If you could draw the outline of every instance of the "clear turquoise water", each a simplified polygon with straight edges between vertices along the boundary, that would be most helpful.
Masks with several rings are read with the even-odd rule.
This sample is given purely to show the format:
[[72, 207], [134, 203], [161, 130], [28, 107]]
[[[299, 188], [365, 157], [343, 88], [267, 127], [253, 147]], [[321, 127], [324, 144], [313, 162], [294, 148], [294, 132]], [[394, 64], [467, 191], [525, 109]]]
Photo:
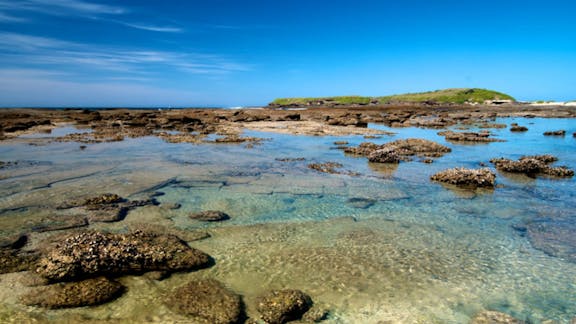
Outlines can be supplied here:
[[[140, 278], [124, 278], [130, 292], [113, 303], [95, 308], [61, 311], [45, 311], [23, 307], [8, 297], [3, 305], [14, 314], [42, 314], [56, 319], [79, 314], [88, 318], [139, 322], [143, 319], [160, 322], [172, 321], [176, 318], [153, 298], [194, 277], [216, 277], [244, 296], [249, 314], [254, 314], [253, 301], [258, 294], [272, 288], [298, 288], [309, 292], [316, 302], [333, 310], [329, 323], [376, 323], [381, 320], [396, 323], [466, 323], [476, 312], [486, 309], [502, 311], [538, 323], [549, 320], [567, 323], [576, 315], [576, 264], [536, 249], [513, 226], [541, 217], [576, 222], [576, 179], [536, 178], [498, 174], [495, 191], [474, 191], [456, 190], [428, 181], [431, 175], [443, 169], [462, 166], [475, 168], [495, 157], [518, 158], [523, 155], [552, 154], [560, 158], [557, 164], [576, 169], [576, 121], [568, 119], [497, 119], [498, 123], [516, 122], [529, 128], [527, 133], [512, 133], [507, 129], [492, 129], [494, 136], [507, 142], [470, 145], [447, 143], [433, 129], [372, 127], [392, 131], [397, 135], [367, 140], [359, 136], [337, 137], [309, 137], [250, 132], [244, 134], [270, 139], [249, 149], [241, 145], [213, 144], [169, 144], [153, 137], [126, 140], [122, 142], [90, 145], [81, 151], [78, 143], [49, 143], [49, 136], [31, 137], [0, 143], [0, 156], [2, 161], [42, 161], [0, 171], [0, 231], [5, 235], [19, 231], [59, 201], [106, 192], [116, 192], [124, 196], [137, 198], [153, 191], [166, 193], [157, 198], [161, 203], [181, 203], [179, 210], [162, 209], [161, 205], [135, 209], [120, 224], [94, 224], [95, 228], [120, 228], [139, 223], [151, 223], [183, 230], [207, 229], [212, 238], [190, 244], [211, 254], [217, 261], [213, 268], [189, 274], [180, 274], [152, 286]], [[430, 164], [415, 161], [394, 166], [371, 164], [365, 159], [348, 156], [334, 147], [334, 141], [348, 141], [352, 146], [367, 141], [381, 143], [408, 137], [426, 138], [452, 147], [452, 152]], [[188, 213], [211, 209], [222, 210], [233, 217], [225, 223], [205, 224], [188, 219]], [[307, 168], [308, 162], [341, 162], [343, 170], [358, 172], [359, 176], [321, 174]], [[0, 285], [4, 293], [17, 295], [27, 289], [17, 282], [15, 275], [3, 275]], [[347, 201], [351, 198], [372, 199], [374, 204], [362, 210]], [[565, 129], [568, 135], [564, 137], [544, 137], [543, 131]], [[280, 162], [276, 158], [301, 158], [306, 161]], [[71, 131], [63, 128], [52, 134], [61, 134]]]

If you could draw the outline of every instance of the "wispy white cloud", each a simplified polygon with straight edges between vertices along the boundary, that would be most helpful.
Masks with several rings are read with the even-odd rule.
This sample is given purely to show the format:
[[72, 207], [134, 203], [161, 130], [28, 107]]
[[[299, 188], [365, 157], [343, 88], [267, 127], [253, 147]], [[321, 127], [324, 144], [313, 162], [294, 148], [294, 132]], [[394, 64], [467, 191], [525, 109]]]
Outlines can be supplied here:
[[[24, 22], [30, 20], [22, 16], [27, 13], [32, 12], [46, 15], [59, 16], [78, 16], [95, 20], [114, 23], [136, 29], [155, 32], [176, 33], [183, 32], [182, 28], [172, 26], [136, 23], [128, 21], [130, 10], [124, 7], [99, 4], [95, 2], [91, 2], [78, 0], [22, 0], [20, 1], [0, 0], [0, 22]], [[123, 20], [109, 18], [112, 16], [118, 17], [120, 16], [124, 18]]]
[[138, 50], [79, 43], [51, 38], [14, 33], [0, 32], [0, 64], [8, 66], [40, 67], [58, 69], [80, 73], [94, 72], [113, 73], [123, 76], [145, 75], [173, 73], [204, 74], [221, 75], [236, 72], [247, 71], [252, 68], [248, 65], [239, 63], [221, 55], [197, 53], [187, 53], [166, 51]]
[[[0, 99], [0, 106], [38, 106], [42, 107], [57, 106], [159, 106], [165, 107], [169, 105], [178, 106], [207, 103], [212, 99], [207, 96], [199, 94], [189, 90], [181, 90], [169, 89], [152, 85], [142, 84], [136, 84], [130, 80], [118, 80], [110, 82], [112, 80], [102, 80], [90, 82], [77, 82], [54, 79], [53, 73], [40, 70], [14, 69], [0, 69], [0, 92], [4, 94]], [[89, 98], [86, 94], [90, 94]]]
[[53, 15], [64, 15], [72, 13], [78, 13], [95, 15], [104, 14], [112, 14], [110, 15], [124, 14], [128, 12], [128, 10], [122, 7], [99, 4], [94, 2], [90, 2], [78, 0], [22, 0], [18, 1], [12, 0], [0, 0], [0, 10], [17, 11], [29, 11]]
[[40, 5], [57, 7], [62, 9], [71, 10], [79, 12], [83, 12], [93, 14], [123, 14], [127, 12], [125, 8], [114, 6], [106, 5], [90, 2], [78, 0], [27, 0], [30, 2]]
[[125, 22], [117, 21], [119, 23], [128, 27], [144, 30], [148, 31], [161, 32], [174, 33], [178, 33], [183, 31], [182, 29], [177, 27], [163, 26], [146, 25], [142, 24], [134, 24]]
[[23, 22], [27, 21], [27, 19], [19, 17], [14, 16], [0, 12], [0, 23], [6, 23]]

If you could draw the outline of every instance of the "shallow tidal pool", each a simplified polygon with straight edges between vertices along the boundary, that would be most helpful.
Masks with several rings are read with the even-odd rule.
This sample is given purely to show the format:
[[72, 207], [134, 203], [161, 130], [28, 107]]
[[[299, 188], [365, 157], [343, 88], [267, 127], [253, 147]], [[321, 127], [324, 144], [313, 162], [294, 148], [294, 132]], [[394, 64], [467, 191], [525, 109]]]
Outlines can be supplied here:
[[[169, 292], [195, 278], [215, 278], [243, 297], [248, 316], [256, 318], [255, 297], [271, 289], [294, 288], [308, 293], [316, 304], [331, 310], [326, 323], [468, 323], [475, 314], [484, 310], [496, 310], [533, 323], [569, 323], [576, 315], [576, 246], [573, 239], [562, 237], [558, 227], [576, 231], [576, 179], [531, 178], [498, 172], [495, 190], [462, 190], [429, 181], [431, 174], [452, 167], [479, 168], [482, 163], [493, 169], [489, 159], [501, 157], [516, 159], [524, 155], [551, 154], [559, 158], [557, 163], [576, 170], [576, 119], [496, 119], [496, 123], [517, 123], [530, 129], [525, 133], [513, 133], [507, 128], [490, 130], [501, 142], [469, 145], [447, 142], [434, 129], [371, 127], [396, 133], [375, 139], [365, 139], [361, 136], [315, 137], [248, 132], [244, 135], [267, 138], [260, 144], [171, 144], [152, 136], [111, 143], [89, 144], [51, 142], [51, 136], [31, 136], [0, 142], [0, 161], [18, 162], [0, 168], [0, 236], [7, 237], [20, 233], [30, 233], [30, 248], [53, 233], [33, 231], [45, 218], [58, 216], [56, 206], [68, 200], [111, 192], [133, 200], [155, 193], [158, 205], [133, 209], [119, 222], [90, 224], [89, 229], [120, 231], [145, 224], [186, 231], [207, 231], [212, 237], [189, 243], [216, 259], [213, 267], [189, 273], [179, 273], [159, 282], [144, 276], [127, 276], [119, 279], [129, 290], [120, 298], [102, 306], [50, 311], [20, 304], [17, 297], [31, 289], [24, 284], [25, 273], [0, 274], [0, 319], [4, 322], [159, 322], [187, 322], [181, 315], [174, 314], [162, 303]], [[394, 165], [369, 163], [366, 158], [346, 155], [334, 142], [346, 141], [350, 147], [368, 141], [380, 144], [403, 138], [425, 138], [450, 147], [453, 151], [427, 165], [419, 159]], [[188, 218], [189, 213], [215, 209], [231, 215], [230, 221], [205, 223]], [[324, 174], [308, 168], [308, 163], [339, 162], [344, 174]], [[530, 231], [529, 224], [539, 223], [549, 235], [543, 239]], [[543, 131], [565, 129], [565, 137], [543, 136]], [[180, 209], [162, 208], [169, 204], [180, 204]], [[72, 131], [68, 128], [55, 134]]]

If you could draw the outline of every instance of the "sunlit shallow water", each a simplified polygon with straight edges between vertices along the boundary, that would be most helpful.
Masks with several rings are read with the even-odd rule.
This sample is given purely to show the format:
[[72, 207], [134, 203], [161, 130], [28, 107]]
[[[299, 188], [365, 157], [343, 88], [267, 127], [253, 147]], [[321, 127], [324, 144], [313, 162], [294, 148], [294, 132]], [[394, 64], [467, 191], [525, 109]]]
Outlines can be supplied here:
[[[123, 297], [111, 303], [97, 307], [53, 311], [21, 306], [16, 298], [28, 289], [19, 281], [24, 274], [0, 275], [1, 315], [7, 319], [25, 319], [36, 316], [53, 320], [99, 320], [129, 322], [165, 322], [185, 320], [162, 305], [163, 296], [192, 278], [211, 277], [218, 279], [244, 297], [249, 315], [257, 315], [253, 305], [256, 296], [270, 289], [295, 288], [309, 293], [315, 302], [332, 310], [328, 322], [339, 323], [467, 323], [474, 314], [485, 309], [501, 311], [537, 323], [547, 320], [568, 323], [576, 314], [576, 264], [535, 248], [517, 226], [535, 219], [573, 223], [576, 218], [576, 181], [572, 179], [531, 178], [498, 173], [498, 187], [492, 191], [457, 190], [430, 182], [429, 177], [436, 172], [451, 167], [477, 167], [495, 157], [518, 158], [523, 155], [552, 154], [560, 158], [557, 164], [576, 169], [576, 121], [568, 119], [516, 119], [496, 120], [508, 124], [516, 122], [529, 128], [527, 133], [512, 133], [507, 129], [492, 129], [494, 136], [507, 142], [467, 145], [446, 142], [433, 129], [372, 127], [392, 131], [397, 135], [367, 140], [359, 136], [339, 137], [309, 137], [250, 132], [245, 135], [269, 138], [260, 145], [248, 148], [243, 145], [215, 144], [168, 144], [153, 136], [114, 143], [92, 144], [81, 150], [79, 143], [53, 143], [45, 135], [0, 143], [1, 161], [20, 161], [18, 165], [0, 170], [0, 231], [4, 236], [29, 230], [31, 225], [52, 212], [49, 207], [73, 198], [113, 192], [129, 198], [138, 198], [156, 191], [164, 192], [157, 199], [161, 205], [134, 209], [119, 223], [91, 225], [98, 229], [120, 230], [143, 223], [160, 225], [186, 231], [207, 230], [212, 238], [189, 243], [214, 257], [217, 263], [212, 268], [191, 273], [178, 274], [159, 282], [140, 277], [127, 277], [120, 279], [129, 289]], [[348, 141], [351, 146], [366, 141], [380, 143], [410, 137], [430, 139], [451, 147], [452, 152], [430, 164], [415, 161], [394, 166], [368, 163], [366, 159], [348, 156], [336, 148], [335, 141]], [[227, 222], [206, 224], [189, 219], [189, 213], [204, 210], [222, 210], [233, 217]], [[307, 168], [309, 162], [341, 162], [341, 170], [357, 172], [358, 176], [321, 174]], [[565, 129], [566, 137], [544, 137], [543, 131]], [[176, 210], [162, 208], [162, 203], [180, 203], [182, 207]], [[282, 162], [276, 158], [302, 158], [306, 160]], [[32, 235], [38, 240], [49, 233]], [[70, 132], [67, 128], [53, 133]]]

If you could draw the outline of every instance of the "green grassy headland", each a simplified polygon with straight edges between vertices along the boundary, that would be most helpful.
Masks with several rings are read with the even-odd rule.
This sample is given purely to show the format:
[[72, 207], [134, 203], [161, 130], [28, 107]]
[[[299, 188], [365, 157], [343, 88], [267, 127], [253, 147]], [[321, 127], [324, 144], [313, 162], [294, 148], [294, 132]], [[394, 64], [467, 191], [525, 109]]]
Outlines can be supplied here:
[[503, 93], [491, 90], [475, 88], [459, 88], [455, 89], [448, 89], [417, 93], [411, 93], [394, 95], [377, 97], [351, 96], [322, 97], [292, 98], [280, 98], [275, 100], [270, 104], [279, 106], [296, 105], [361, 105], [376, 104], [399, 103], [452, 103], [456, 104], [473, 103], [483, 103], [490, 100], [509, 100], [516, 101], [513, 97]]

